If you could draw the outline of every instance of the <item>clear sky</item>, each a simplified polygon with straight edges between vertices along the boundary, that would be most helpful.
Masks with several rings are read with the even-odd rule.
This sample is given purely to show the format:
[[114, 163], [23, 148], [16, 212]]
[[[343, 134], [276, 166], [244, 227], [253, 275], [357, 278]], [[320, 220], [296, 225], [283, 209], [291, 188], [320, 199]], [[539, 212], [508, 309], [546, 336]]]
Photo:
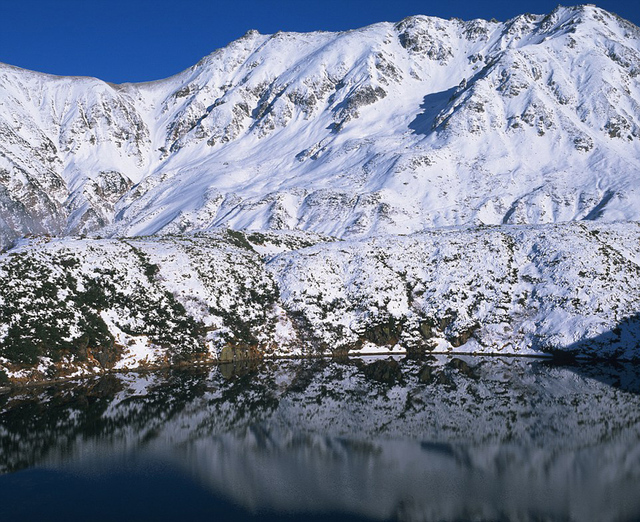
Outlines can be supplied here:
[[[143, 81], [164, 78], [187, 68], [212, 51], [243, 35], [248, 29], [256, 29], [263, 33], [282, 31], [344, 30], [357, 28], [380, 21], [397, 21], [409, 15], [423, 14], [448, 18], [495, 18], [502, 21], [525, 12], [541, 14], [551, 11], [557, 4], [557, 0], [449, 0], [325, 0], [319, 1], [261, 0], [0, 0], [0, 61], [26, 68], [54, 74], [95, 76], [110, 82]], [[603, 0], [596, 4], [640, 25], [640, 0]]]

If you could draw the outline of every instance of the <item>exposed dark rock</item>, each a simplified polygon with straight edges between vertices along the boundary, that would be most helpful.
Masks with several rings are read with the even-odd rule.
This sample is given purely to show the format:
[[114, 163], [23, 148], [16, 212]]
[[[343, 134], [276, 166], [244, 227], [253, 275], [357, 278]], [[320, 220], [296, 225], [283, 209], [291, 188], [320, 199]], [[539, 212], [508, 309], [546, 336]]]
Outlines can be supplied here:
[[397, 344], [403, 331], [403, 326], [401, 322], [398, 322], [392, 317], [386, 322], [368, 327], [362, 335], [364, 339], [380, 346]]
[[476, 323], [455, 333], [447, 335], [447, 339], [453, 347], [459, 347], [463, 345], [471, 339], [476, 331], [481, 327]]

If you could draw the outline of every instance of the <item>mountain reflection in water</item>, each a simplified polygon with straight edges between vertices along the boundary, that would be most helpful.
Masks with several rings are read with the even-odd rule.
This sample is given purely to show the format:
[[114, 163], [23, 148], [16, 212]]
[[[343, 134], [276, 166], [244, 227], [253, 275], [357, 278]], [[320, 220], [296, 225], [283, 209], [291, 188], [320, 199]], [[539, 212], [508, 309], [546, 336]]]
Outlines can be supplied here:
[[[175, 495], [187, 488], [221, 500], [217, 507], [260, 518], [330, 514], [376, 520], [640, 520], [640, 366], [589, 363], [558, 366], [537, 359], [432, 356], [420, 359], [374, 359], [274, 361], [254, 366], [226, 366], [143, 374], [111, 375], [88, 381], [18, 391], [0, 398], [0, 491], [19, 491], [17, 484], [28, 470], [65, 471], [75, 477], [68, 484], [117, 471], [135, 477], [137, 467], [156, 463], [165, 475], [190, 484], [173, 489]], [[22, 515], [19, 495], [2, 502], [11, 515]]]

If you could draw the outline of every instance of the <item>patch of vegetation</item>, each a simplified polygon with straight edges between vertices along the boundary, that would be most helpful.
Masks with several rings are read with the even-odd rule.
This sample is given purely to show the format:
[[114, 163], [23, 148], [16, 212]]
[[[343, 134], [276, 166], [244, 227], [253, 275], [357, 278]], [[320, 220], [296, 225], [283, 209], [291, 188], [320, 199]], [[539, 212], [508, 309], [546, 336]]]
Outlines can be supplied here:
[[245, 242], [250, 246], [242, 232], [226, 231], [234, 238], [231, 242], [232, 249], [228, 249], [229, 242], [225, 239], [226, 249], [212, 255], [201, 245], [196, 245], [188, 250], [189, 255], [194, 261], [193, 265], [198, 277], [210, 293], [213, 299], [209, 306], [209, 313], [221, 318], [224, 326], [219, 338], [235, 346], [245, 345], [256, 346], [265, 342], [275, 328], [273, 310], [278, 299], [278, 290], [272, 278], [267, 272], [257, 253], [237, 244]]
[[[67, 356], [79, 362], [86, 361], [91, 357], [104, 367], [113, 366], [122, 347], [117, 346], [113, 336], [101, 315], [103, 311], [113, 310], [120, 319], [117, 326], [130, 335], [146, 335], [153, 343], [167, 348], [173, 360], [179, 360], [204, 351], [204, 328], [188, 314], [183, 305], [169, 292], [158, 287], [155, 277], [159, 270], [140, 249], [133, 249], [143, 276], [142, 281], [133, 277], [128, 285], [121, 285], [131, 274], [105, 266], [82, 272], [80, 260], [68, 251], [23, 252], [6, 256], [0, 265], [0, 273], [5, 283], [0, 289], [0, 324], [6, 325], [6, 333], [0, 342], [0, 355], [17, 364], [35, 365], [40, 357], [50, 357], [55, 363]], [[91, 255], [106, 256], [105, 252], [94, 250]]]
[[226, 232], [228, 238], [233, 245], [253, 252], [254, 250], [250, 243], [247, 240], [245, 233], [231, 229], [227, 229]]
[[64, 355], [73, 351], [75, 345], [70, 341], [71, 333], [70, 326], [73, 322], [74, 316], [72, 308], [66, 302], [60, 303], [59, 291], [69, 290], [65, 274], [51, 269], [41, 260], [29, 254], [23, 253], [7, 256], [0, 269], [5, 282], [0, 289], [0, 324], [7, 325], [7, 333], [0, 343], [0, 354], [13, 362], [23, 364], [34, 364], [40, 356], [50, 357], [56, 362]]

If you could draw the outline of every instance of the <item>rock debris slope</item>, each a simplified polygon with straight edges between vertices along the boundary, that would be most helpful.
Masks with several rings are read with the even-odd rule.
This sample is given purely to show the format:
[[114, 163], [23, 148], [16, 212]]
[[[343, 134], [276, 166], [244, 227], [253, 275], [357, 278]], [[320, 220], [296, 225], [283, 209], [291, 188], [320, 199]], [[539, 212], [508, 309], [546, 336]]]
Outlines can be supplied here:
[[407, 233], [431, 227], [467, 224], [534, 224], [586, 219], [633, 220], [640, 218], [640, 106], [640, 31], [634, 25], [591, 5], [570, 8], [560, 7], [547, 15], [522, 15], [506, 22], [446, 20], [422, 16], [341, 33], [280, 33], [265, 36], [253, 31], [172, 78], [144, 84], [111, 85], [96, 79], [55, 77], [3, 65], [0, 69], [0, 244], [6, 247], [25, 233], [134, 235], [201, 230], [223, 225], [238, 229], [302, 229], [342, 237], [356, 237], [379, 233]]

